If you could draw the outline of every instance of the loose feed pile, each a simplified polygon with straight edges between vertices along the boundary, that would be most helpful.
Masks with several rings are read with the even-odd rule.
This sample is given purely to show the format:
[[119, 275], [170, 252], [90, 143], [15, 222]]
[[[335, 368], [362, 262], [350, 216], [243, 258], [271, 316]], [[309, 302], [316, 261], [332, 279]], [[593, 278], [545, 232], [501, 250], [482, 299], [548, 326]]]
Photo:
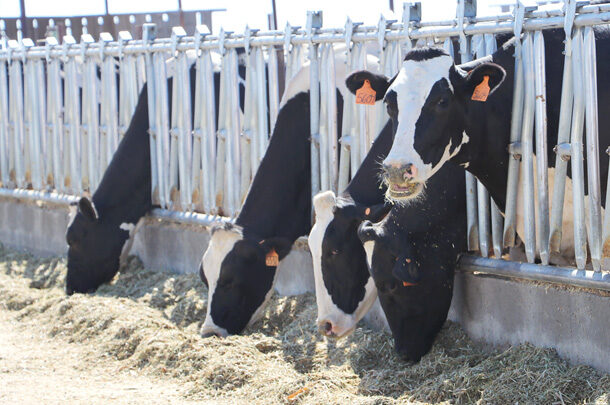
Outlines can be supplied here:
[[63, 292], [66, 258], [39, 259], [0, 247], [0, 311], [7, 312], [19, 328], [40, 328], [49, 338], [66, 343], [67, 350], [87, 345], [87, 364], [119, 360], [124, 370], [171, 380], [185, 401], [209, 401], [215, 403], [338, 403], [487, 403], [491, 404], [526, 403], [587, 403], [610, 404], [610, 376], [585, 366], [571, 366], [550, 349], [540, 349], [527, 344], [501, 349], [485, 349], [472, 342], [456, 324], [447, 323], [432, 350], [416, 365], [407, 365], [395, 356], [391, 335], [361, 327], [349, 338], [337, 341], [328, 341], [318, 335], [315, 326], [315, 296], [274, 297], [263, 318], [242, 335], [221, 339], [203, 339], [197, 334], [206, 313], [206, 289], [195, 274], [181, 275], [147, 270], [133, 257], [111, 285], [103, 286], [96, 294], [66, 297]]

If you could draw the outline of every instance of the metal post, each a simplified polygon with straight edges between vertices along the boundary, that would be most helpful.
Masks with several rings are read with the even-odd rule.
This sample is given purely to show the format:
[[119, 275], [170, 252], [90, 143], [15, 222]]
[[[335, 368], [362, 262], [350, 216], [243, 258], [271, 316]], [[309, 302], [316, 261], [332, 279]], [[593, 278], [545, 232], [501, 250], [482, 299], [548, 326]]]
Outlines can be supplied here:
[[98, 168], [102, 170], [104, 169], [98, 165], [98, 160], [100, 159], [99, 136], [100, 125], [98, 116], [100, 107], [98, 93], [98, 76], [97, 78], [98, 64], [95, 58], [86, 56], [85, 53], [88, 47], [95, 42], [93, 38], [90, 34], [85, 33], [81, 37], [81, 44], [83, 64], [82, 109], [82, 144], [85, 150], [81, 155], [81, 165], [83, 172], [83, 187], [92, 192], [96, 189], [99, 183]]
[[[131, 54], [125, 55], [119, 50], [119, 134], [121, 139], [124, 136], [130, 123], [137, 104], [139, 91], [138, 87], [137, 76], [136, 56]], [[132, 40], [131, 34], [127, 31], [120, 31], [118, 35], [118, 42], [121, 48], [125, 46], [128, 42]]]
[[562, 226], [563, 210], [567, 169], [571, 149], [570, 142], [570, 132], [574, 97], [573, 88], [572, 55], [572, 41], [573, 25], [576, 7], [576, 0], [567, 0], [565, 4], [566, 14], [564, 22], [565, 39], [564, 58], [564, 64], [558, 133], [558, 139], [557, 144], [554, 150], [556, 154], [555, 163], [555, 172], [551, 211], [549, 245], [550, 254], [554, 252], [560, 252], [561, 241], [562, 237]]
[[240, 139], [240, 143], [242, 152], [240, 156], [241, 160], [241, 184], [240, 195], [243, 200], [246, 197], [249, 185], [253, 175], [256, 171], [258, 160], [257, 156], [258, 152], [257, 144], [259, 140], [257, 133], [258, 129], [257, 124], [257, 90], [258, 82], [255, 71], [257, 67], [256, 62], [255, 52], [250, 45], [250, 39], [254, 32], [247, 26], [244, 37], [246, 68], [244, 110], [243, 125]]
[[319, 79], [320, 97], [319, 129], [318, 133], [320, 176], [320, 191], [330, 190], [329, 171], [330, 171], [328, 157], [329, 143], [329, 123], [328, 118], [330, 114], [328, 110], [329, 89], [327, 72], [328, 70], [328, 54], [329, 44], [322, 44], [320, 47], [320, 74]]
[[535, 108], [535, 78], [534, 69], [533, 34], [529, 32], [525, 34], [522, 49], [522, 58], [524, 74], [525, 92], [522, 129], [522, 146], [523, 178], [524, 189], [522, 190], [524, 211], [524, 236], [525, 250], [528, 262], [534, 264], [536, 253], [534, 190], [533, 134]]
[[516, 228], [517, 228], [516, 220], [518, 189], [521, 155], [521, 134], [523, 118], [524, 92], [524, 76], [522, 56], [522, 44], [521, 35], [524, 21], [525, 7], [519, 0], [515, 5], [514, 14], [515, 19], [513, 29], [515, 37], [515, 69], [513, 89], [513, 98], [511, 120], [511, 125], [508, 166], [508, 173], [503, 234], [503, 243], [504, 247], [513, 247], [515, 243]]
[[313, 42], [312, 38], [315, 33], [322, 25], [322, 11], [314, 12], [308, 11], [307, 16], [307, 34], [310, 39], [309, 46], [310, 74], [310, 123], [311, 145], [311, 187], [312, 197], [320, 191], [320, 166], [318, 145], [320, 138], [320, 98], [319, 75], [318, 50], [318, 44]]
[[[10, 153], [9, 168], [11, 180], [20, 188], [25, 188], [25, 176], [23, 164], [23, 149], [24, 129], [22, 68], [21, 61], [14, 58], [9, 58], [9, 106], [10, 124], [9, 147]], [[16, 41], [10, 40], [8, 44], [10, 50], [15, 50], [21, 45]]]
[[595, 271], [601, 271], [602, 245], [601, 247], [602, 228], [601, 224], [602, 220], [599, 159], [598, 117], [596, 54], [595, 34], [592, 27], [586, 27], [584, 31], [584, 45], [582, 52], [584, 67], [583, 77], [585, 86], [586, 117], [587, 169], [589, 208], [589, 245], [593, 267]]
[[[341, 145], [340, 154], [340, 161], [338, 185], [338, 191], [342, 191], [347, 187], [350, 176], [350, 150], [355, 139], [351, 136], [353, 120], [353, 114], [355, 107], [355, 100], [351, 91], [346, 93], [343, 106], [342, 129], [342, 133], [339, 141]], [[353, 47], [352, 39], [353, 31], [356, 26], [348, 16], [345, 27], [346, 59], [345, 57], [346, 71], [351, 71], [351, 61], [353, 57], [352, 47]]]
[[[199, 208], [204, 212], [211, 214], [216, 214], [214, 202], [214, 188], [216, 168], [216, 122], [214, 88], [214, 73], [209, 50], [202, 50], [198, 55], [196, 70], [194, 120], [193, 143], [193, 155], [192, 166], [194, 192], [193, 201], [197, 202], [196, 194], [197, 190], [202, 204]], [[195, 35], [195, 42], [198, 50], [199, 45], [206, 36], [210, 34], [209, 29], [204, 25], [197, 25]]]
[[115, 61], [113, 57], [103, 53], [103, 49], [105, 45], [111, 43], [113, 39], [110, 33], [101, 33], [99, 42], [100, 46], [100, 55], [102, 72], [101, 91], [100, 128], [100, 156], [98, 166], [99, 173], [103, 173], [109, 164], [118, 144], [118, 116], [117, 95], [116, 72]]
[[587, 249], [585, 219], [584, 192], [583, 133], [585, 102], [583, 94], [584, 90], [580, 84], [584, 81], [582, 70], [582, 49], [583, 45], [581, 28], [577, 28], [574, 33], [572, 40], [572, 61], [574, 100], [573, 107], [571, 131], [571, 161], [573, 193], [573, 205], [575, 257], [578, 269], [584, 269], [587, 261]]
[[267, 48], [268, 58], [268, 65], [267, 63], [268, 71], [269, 103], [269, 131], [272, 135], [278, 115], [280, 97], [279, 90], [279, 78], [277, 53], [274, 45]]
[[5, 61], [0, 61], [0, 174], [3, 188], [8, 187], [10, 182], [9, 175], [9, 151], [8, 147], [9, 129], [9, 123], [10, 119], [9, 115], [8, 92], [8, 87], [6, 65]]
[[[42, 141], [45, 137], [44, 130], [44, 100], [41, 89], [44, 89], [44, 81], [40, 81], [40, 74], [42, 71], [42, 61], [34, 59], [30, 59], [25, 62], [25, 87], [26, 93], [25, 106], [25, 110], [27, 122], [26, 141], [27, 147], [25, 151], [28, 155], [28, 167], [30, 183], [34, 189], [39, 190], [43, 189], [43, 181], [44, 177], [43, 173], [45, 160], [42, 151]], [[30, 48], [34, 46], [32, 39], [24, 39], [24, 44], [25, 48]]]
[[[469, 251], [474, 251], [479, 249], [479, 237], [477, 211], [477, 179], [470, 173], [466, 171], [466, 189], [467, 211], [467, 238]], [[469, 38], [467, 38], [464, 29], [464, 18], [466, 14], [466, 0], [458, 0], [457, 20], [460, 31], [459, 39], [460, 43], [460, 48], [461, 62], [465, 63], [471, 60], [472, 57]]]
[[51, 49], [58, 46], [57, 38], [53, 37], [47, 37], [45, 46], [48, 53], [46, 58], [47, 68], [47, 85], [48, 89], [47, 94], [47, 116], [46, 120], [49, 137], [49, 144], [51, 148], [52, 174], [52, 178], [49, 185], [54, 187], [57, 191], [64, 191], [63, 150], [64, 146], [63, 141], [63, 115], [62, 110], [63, 104], [63, 100], [61, 88], [61, 62], [59, 58], [50, 58], [49, 54]]
[[160, 204], [160, 185], [158, 175], [157, 141], [157, 135], [158, 131], [156, 125], [157, 110], [156, 106], [157, 94], [155, 87], [155, 66], [151, 49], [152, 43], [156, 36], [156, 24], [147, 23], [142, 26], [143, 34], [143, 42], [148, 48], [144, 54], [146, 77], [151, 79], [147, 84], [148, 116], [149, 114], [149, 136], [150, 152], [151, 174], [151, 198], [153, 204]]

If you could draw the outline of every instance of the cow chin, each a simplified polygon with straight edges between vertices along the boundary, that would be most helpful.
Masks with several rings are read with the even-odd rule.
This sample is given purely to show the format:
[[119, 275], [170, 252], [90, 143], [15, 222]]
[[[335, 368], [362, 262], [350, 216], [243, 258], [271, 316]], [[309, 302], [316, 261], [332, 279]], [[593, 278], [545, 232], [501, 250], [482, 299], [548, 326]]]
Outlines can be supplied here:
[[418, 182], [413, 182], [398, 184], [399, 183], [388, 182], [388, 187], [386, 193], [386, 197], [390, 202], [401, 205], [405, 205], [414, 201], [423, 195], [424, 183]]

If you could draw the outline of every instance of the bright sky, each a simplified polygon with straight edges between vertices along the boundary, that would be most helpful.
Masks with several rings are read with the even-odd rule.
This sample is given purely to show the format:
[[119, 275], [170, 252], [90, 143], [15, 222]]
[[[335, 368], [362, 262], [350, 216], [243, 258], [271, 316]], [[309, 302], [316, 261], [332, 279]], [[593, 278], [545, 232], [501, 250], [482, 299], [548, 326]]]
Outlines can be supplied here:
[[[292, 26], [305, 26], [307, 10], [323, 10], [324, 27], [340, 27], [344, 25], [348, 15], [355, 22], [363, 22], [367, 24], [376, 24], [382, 12], [388, 19], [399, 19], [402, 11], [402, 1], [394, 0], [399, 15], [393, 17], [389, 10], [389, 0], [309, 0], [305, 1], [287, 0], [276, 0], [279, 27], [283, 28], [288, 20]], [[272, 0], [182, 0], [183, 8], [187, 10], [226, 8], [227, 12], [218, 12], [213, 15], [214, 31], [219, 30], [221, 26], [230, 31], [241, 32], [247, 24], [252, 28], [267, 29], [267, 15], [272, 9]], [[104, 0], [25, 0], [27, 16], [56, 16], [101, 14], [105, 12]], [[110, 13], [158, 12], [176, 10], [178, 6], [178, 0], [108, 0]], [[451, 19], [455, 16], [457, 0], [421, 0], [423, 20]], [[19, 0], [0, 0], [0, 17], [12, 17], [19, 16]], [[496, 14], [500, 9], [489, 5], [501, 3], [512, 3], [512, 0], [478, 0], [478, 15]]]

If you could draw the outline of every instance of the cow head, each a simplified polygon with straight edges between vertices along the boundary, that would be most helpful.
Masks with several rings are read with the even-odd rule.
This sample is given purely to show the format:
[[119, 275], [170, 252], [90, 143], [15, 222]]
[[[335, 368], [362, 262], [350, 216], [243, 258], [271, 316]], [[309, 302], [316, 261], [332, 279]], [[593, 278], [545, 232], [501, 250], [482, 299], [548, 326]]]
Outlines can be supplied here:
[[313, 260], [318, 316], [319, 332], [328, 337], [342, 337], [352, 332], [358, 322], [368, 311], [377, 297], [373, 281], [369, 274], [364, 250], [357, 234], [358, 225], [365, 219], [378, 220], [389, 212], [390, 206], [381, 204], [376, 206], [367, 207], [337, 196], [331, 191], [326, 191], [315, 196], [313, 201], [316, 220], [308, 237], [308, 241]]
[[126, 241], [130, 236], [129, 228], [123, 224], [107, 221], [104, 217], [100, 217], [92, 201], [84, 197], [79, 200], [76, 214], [68, 227], [66, 234], [66, 239], [69, 247], [68, 253], [66, 288], [66, 294], [94, 292], [101, 284], [111, 281], [119, 270], [121, 254]]
[[452, 59], [444, 50], [435, 48], [419, 48], [411, 51], [407, 54], [397, 75], [391, 80], [367, 71], [354, 72], [346, 81], [348, 88], [355, 93], [367, 79], [375, 91], [377, 100], [383, 99], [386, 104], [388, 113], [394, 124], [395, 136], [393, 146], [383, 162], [384, 179], [388, 186], [386, 194], [389, 199], [399, 202], [406, 202], [421, 195], [426, 182], [430, 178], [448, 161], [455, 157], [460, 151], [463, 145], [469, 142], [469, 138], [465, 131], [465, 115], [474, 103], [482, 103], [473, 99], [484, 100], [497, 89], [504, 79], [505, 70], [499, 65], [486, 61], [476, 65], [470, 64], [468, 72], [453, 63]]
[[278, 266], [269, 265], [268, 256], [277, 254], [277, 259], [281, 260], [290, 252], [291, 242], [284, 238], [273, 238], [261, 239], [250, 236], [245, 236], [239, 226], [226, 223], [212, 227], [210, 243], [203, 257], [199, 274], [208, 287], [208, 302], [206, 318], [201, 330], [203, 337], [215, 335], [221, 337], [239, 333], [247, 326], [259, 318], [266, 302], [270, 298]]
[[[369, 221], [365, 221], [359, 227], [358, 234], [365, 248], [368, 264], [377, 289], [379, 298], [394, 338], [396, 351], [406, 361], [418, 361], [430, 348], [445, 319], [451, 298], [452, 284], [445, 278], [438, 276], [438, 272], [430, 267], [430, 263], [435, 261], [436, 252], [428, 250], [425, 241], [421, 247], [394, 227], [389, 227], [395, 231], [387, 231], [385, 221], [374, 225]], [[431, 255], [428, 261], [426, 255]]]

